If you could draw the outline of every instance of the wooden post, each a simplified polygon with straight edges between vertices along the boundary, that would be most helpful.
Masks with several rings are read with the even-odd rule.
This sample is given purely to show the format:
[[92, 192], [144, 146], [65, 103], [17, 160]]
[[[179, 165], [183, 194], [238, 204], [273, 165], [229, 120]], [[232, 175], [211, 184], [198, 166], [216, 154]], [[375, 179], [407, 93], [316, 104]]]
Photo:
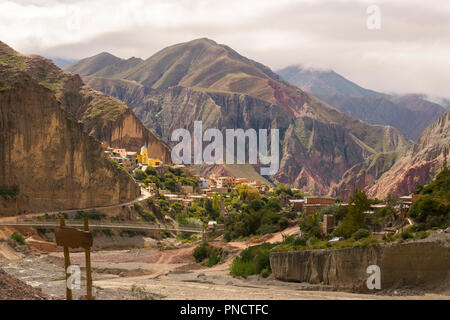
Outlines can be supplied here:
[[[65, 269], [66, 281], [66, 285], [65, 283], [66, 289], [66, 296], [67, 300], [72, 300], [72, 290], [67, 287], [67, 281], [69, 278], [69, 276], [67, 272], [68, 267], [71, 265], [69, 253], [69, 250], [67, 246], [65, 246], [63, 247], [64, 253]], [[61, 227], [65, 227], [66, 225], [64, 217], [61, 217], [60, 220], [60, 225]]]
[[[92, 280], [91, 265], [90, 252], [90, 248], [86, 248], [85, 250], [86, 268], [86, 272], [87, 292], [87, 300], [91, 300], [93, 299], [92, 294]], [[84, 218], [84, 231], [89, 231], [89, 227], [88, 218]]]

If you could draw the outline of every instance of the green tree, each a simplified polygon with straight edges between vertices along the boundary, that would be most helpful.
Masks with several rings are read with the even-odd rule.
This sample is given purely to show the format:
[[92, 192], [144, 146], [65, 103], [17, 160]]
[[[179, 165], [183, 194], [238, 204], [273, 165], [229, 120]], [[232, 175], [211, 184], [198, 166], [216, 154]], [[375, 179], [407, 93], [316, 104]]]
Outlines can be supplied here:
[[348, 238], [359, 229], [365, 225], [366, 216], [364, 212], [370, 209], [370, 201], [364, 191], [360, 191], [356, 188], [351, 198], [350, 196], [347, 215], [344, 217], [342, 223], [336, 228], [335, 233], [336, 236], [340, 236]]
[[151, 176], [156, 176], [157, 174], [157, 173], [156, 169], [150, 166], [147, 166], [146, 170], [145, 171], [146, 175]]
[[137, 180], [142, 181], [146, 179], [147, 177], [146, 173], [143, 171], [139, 169], [136, 169], [134, 172], [134, 178]]
[[443, 228], [449, 226], [450, 212], [450, 206], [443, 203], [443, 202], [428, 195], [424, 195], [417, 200], [412, 206], [408, 214], [409, 217], [419, 224], [423, 224], [426, 228], [441, 227]]

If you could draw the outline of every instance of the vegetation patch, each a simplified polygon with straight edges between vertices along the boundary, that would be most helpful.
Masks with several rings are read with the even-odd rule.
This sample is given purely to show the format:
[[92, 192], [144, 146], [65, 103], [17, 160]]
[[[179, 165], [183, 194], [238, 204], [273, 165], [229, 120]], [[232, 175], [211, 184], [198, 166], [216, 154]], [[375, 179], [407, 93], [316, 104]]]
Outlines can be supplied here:
[[269, 255], [271, 251], [277, 244], [263, 243], [265, 244], [250, 247], [242, 251], [240, 255], [234, 259], [230, 269], [230, 274], [236, 276], [249, 277], [247, 276], [258, 274], [264, 277], [269, 276], [272, 272], [270, 265]]
[[201, 263], [208, 267], [211, 267], [223, 261], [222, 260], [223, 249], [221, 248], [210, 245], [208, 242], [204, 241], [194, 249], [193, 255], [194, 257], [196, 262]]

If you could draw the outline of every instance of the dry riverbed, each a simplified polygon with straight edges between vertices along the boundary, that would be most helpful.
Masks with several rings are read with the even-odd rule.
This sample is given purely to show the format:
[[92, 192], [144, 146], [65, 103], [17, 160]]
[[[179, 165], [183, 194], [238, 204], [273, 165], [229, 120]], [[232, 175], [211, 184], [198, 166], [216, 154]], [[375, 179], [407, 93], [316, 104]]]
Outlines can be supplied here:
[[[407, 295], [412, 292], [392, 292], [388, 295], [377, 294], [373, 295], [337, 292], [323, 285], [317, 285], [281, 282], [270, 278], [266, 279], [254, 276], [247, 279], [235, 278], [229, 275], [228, 263], [208, 269], [194, 263], [192, 256], [192, 247], [172, 250], [160, 251], [155, 249], [145, 250], [133, 250], [101, 251], [92, 253], [92, 264], [94, 269], [93, 278], [96, 299], [194, 299], [198, 300], [209, 299], [216, 299], [220, 300], [233, 299], [245, 300], [258, 299], [380, 299], [450, 299], [448, 295], [423, 294]], [[64, 297], [65, 291], [65, 281], [61, 253], [49, 255], [38, 255], [28, 254], [23, 259], [13, 260], [0, 259], [0, 267], [9, 274], [33, 286], [41, 288], [44, 294], [54, 297]], [[79, 264], [83, 267], [84, 253], [72, 253], [71, 258], [73, 264]], [[80, 299], [84, 293], [83, 288], [74, 292], [75, 299]]]

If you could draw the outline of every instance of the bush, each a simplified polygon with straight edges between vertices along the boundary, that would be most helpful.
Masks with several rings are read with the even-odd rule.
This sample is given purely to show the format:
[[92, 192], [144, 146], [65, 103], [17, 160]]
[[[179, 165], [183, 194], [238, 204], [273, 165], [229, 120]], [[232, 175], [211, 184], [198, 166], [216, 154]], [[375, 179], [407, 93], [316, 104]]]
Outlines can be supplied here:
[[275, 225], [265, 224], [261, 226], [257, 231], [258, 234], [263, 234], [261, 235], [267, 234], [274, 233], [278, 231], [279, 229], [279, 227]]
[[20, 245], [24, 245], [26, 244], [25, 242], [25, 238], [20, 234], [16, 232], [15, 232], [11, 235], [11, 239], [15, 241], [16, 243]]
[[[208, 242], [204, 241], [202, 243], [195, 248], [193, 254], [195, 261], [199, 263], [200, 262], [205, 261], [203, 260], [208, 259], [208, 261], [206, 265], [210, 267], [216, 264], [220, 261], [220, 257], [222, 254], [222, 248], [215, 247], [210, 245]], [[213, 264], [211, 263], [216, 262]]]
[[137, 180], [143, 181], [144, 180], [148, 177], [147, 176], [145, 172], [139, 169], [136, 169], [134, 172], [134, 178]]
[[414, 203], [409, 211], [408, 216], [418, 223], [424, 225], [426, 229], [430, 229], [434, 227], [442, 228], [446, 228], [449, 224], [450, 216], [449, 212], [450, 210], [449, 206], [444, 204], [443, 202], [428, 195], [425, 195], [421, 197]]
[[246, 277], [255, 274], [267, 275], [271, 273], [269, 257], [271, 249], [277, 245], [268, 243], [263, 243], [265, 244], [250, 247], [242, 251], [240, 255], [236, 257], [231, 266], [230, 271], [231, 275]]
[[408, 230], [407, 230], [405, 231], [404, 231], [400, 233], [400, 237], [402, 240], [413, 239], [414, 237], [412, 233]]
[[99, 211], [94, 210], [86, 212], [81, 210], [82, 211], [77, 211], [77, 212], [74, 218], [79, 220], [80, 219], [89, 218], [87, 219], [94, 220], [101, 220], [105, 218], [106, 216], [107, 215]]
[[145, 221], [150, 222], [156, 222], [157, 220], [154, 214], [151, 212], [147, 210], [143, 210], [139, 212], [139, 214]]
[[0, 196], [4, 198], [5, 199], [10, 199], [8, 198], [15, 199], [19, 194], [19, 187], [17, 186], [10, 186], [12, 187], [4, 186], [0, 186]]
[[358, 240], [368, 237], [370, 234], [369, 230], [365, 229], [360, 229], [357, 231], [352, 235], [353, 239]]
[[270, 269], [266, 268], [267, 269], [263, 269], [260, 274], [263, 278], [267, 278], [272, 273]]
[[303, 214], [299, 225], [300, 229], [305, 237], [307, 238], [314, 237], [321, 238], [323, 235], [322, 231], [319, 225], [319, 220], [318, 213], [314, 213], [310, 215]]
[[157, 174], [157, 173], [156, 169], [150, 166], [148, 166], [145, 171], [145, 174], [148, 176], [156, 176]]
[[286, 229], [289, 225], [289, 221], [288, 218], [284, 217], [281, 217], [278, 223], [279, 225], [279, 229], [282, 230]]

